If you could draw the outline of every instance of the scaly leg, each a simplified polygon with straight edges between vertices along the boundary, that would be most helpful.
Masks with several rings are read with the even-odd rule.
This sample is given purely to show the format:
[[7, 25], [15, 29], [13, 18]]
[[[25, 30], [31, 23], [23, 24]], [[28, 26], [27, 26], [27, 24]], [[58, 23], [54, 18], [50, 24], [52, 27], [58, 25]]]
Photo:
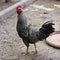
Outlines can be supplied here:
[[27, 55], [28, 54], [29, 44], [28, 40], [23, 40], [23, 41], [26, 46], [27, 47], [26, 52], [22, 52], [22, 54]]
[[26, 51], [26, 55], [29, 53], [28, 50], [29, 47], [27, 47]]
[[29, 54], [28, 49], [30, 47], [27, 47], [26, 52], [22, 52], [23, 55], [25, 55]]
[[35, 49], [35, 53], [37, 53], [36, 44], [34, 42]]
[[37, 53], [36, 45], [34, 42], [35, 51], [31, 51], [35, 54]]

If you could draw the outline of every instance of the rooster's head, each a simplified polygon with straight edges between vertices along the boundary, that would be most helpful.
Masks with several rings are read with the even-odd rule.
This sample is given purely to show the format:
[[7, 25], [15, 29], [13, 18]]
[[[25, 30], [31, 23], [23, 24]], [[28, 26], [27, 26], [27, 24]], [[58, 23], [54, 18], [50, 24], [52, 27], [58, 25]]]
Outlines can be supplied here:
[[16, 9], [17, 14], [21, 14], [22, 10], [22, 6], [17, 6]]

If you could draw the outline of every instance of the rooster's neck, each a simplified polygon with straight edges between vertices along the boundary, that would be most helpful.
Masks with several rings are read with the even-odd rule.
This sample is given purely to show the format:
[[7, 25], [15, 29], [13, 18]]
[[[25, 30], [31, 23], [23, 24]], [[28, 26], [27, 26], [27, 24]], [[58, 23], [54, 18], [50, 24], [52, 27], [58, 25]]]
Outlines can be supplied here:
[[27, 25], [27, 18], [25, 14], [23, 13], [25, 12], [20, 12], [22, 13], [17, 16], [18, 19], [18, 23], [22, 25]]

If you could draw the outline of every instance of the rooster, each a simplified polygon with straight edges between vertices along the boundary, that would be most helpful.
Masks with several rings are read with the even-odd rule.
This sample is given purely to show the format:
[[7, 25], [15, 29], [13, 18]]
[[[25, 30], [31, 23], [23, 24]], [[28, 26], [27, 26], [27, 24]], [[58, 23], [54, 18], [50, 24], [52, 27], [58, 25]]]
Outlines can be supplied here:
[[46, 40], [46, 39], [49, 35], [55, 31], [55, 29], [53, 27], [54, 23], [50, 21], [45, 22], [42, 26], [41, 29], [40, 27], [38, 31], [31, 27], [33, 26], [31, 24], [27, 24], [28, 22], [27, 23], [27, 18], [23, 11], [21, 6], [17, 6], [16, 8], [17, 16], [17, 27], [16, 27], [18, 35], [20, 36], [18, 37], [21, 37], [23, 42], [26, 46], [27, 47], [25, 55], [26, 54], [28, 54], [29, 44], [34, 44], [35, 49], [35, 53], [37, 53], [36, 44], [36, 42], [44, 40]]

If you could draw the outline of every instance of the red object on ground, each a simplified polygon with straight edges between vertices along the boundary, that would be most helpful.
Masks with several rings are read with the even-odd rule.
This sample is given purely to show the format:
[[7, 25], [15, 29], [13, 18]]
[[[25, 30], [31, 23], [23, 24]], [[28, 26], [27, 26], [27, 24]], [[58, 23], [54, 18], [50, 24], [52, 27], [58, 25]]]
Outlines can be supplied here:
[[50, 45], [57, 48], [60, 48], [60, 31], [57, 31], [55, 32], [50, 36], [46, 39], [46, 42]]

